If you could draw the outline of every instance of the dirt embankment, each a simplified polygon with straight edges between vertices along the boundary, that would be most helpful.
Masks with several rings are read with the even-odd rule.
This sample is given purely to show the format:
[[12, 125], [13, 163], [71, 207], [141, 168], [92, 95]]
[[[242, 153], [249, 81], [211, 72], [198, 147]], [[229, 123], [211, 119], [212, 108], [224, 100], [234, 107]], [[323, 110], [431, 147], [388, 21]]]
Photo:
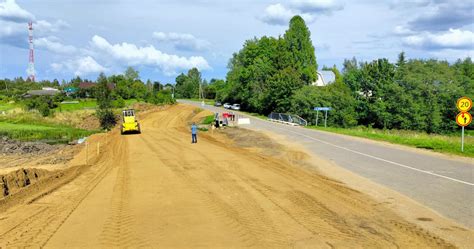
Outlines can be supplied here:
[[34, 184], [39, 180], [50, 174], [50, 172], [46, 170], [37, 169], [33, 168], [34, 169], [20, 169], [9, 173], [5, 175], [0, 175], [0, 191], [4, 197], [14, 194], [18, 192], [23, 188], [32, 184]]
[[10, 139], [6, 137], [2, 137], [0, 140], [0, 154], [7, 155], [39, 155], [51, 152], [52, 151], [64, 148], [64, 145], [51, 145], [46, 143], [40, 142], [24, 142]]
[[42, 142], [27, 142], [9, 139], [4, 137], [0, 139], [0, 175], [20, 167], [24, 168], [37, 167], [43, 165], [59, 165], [64, 164], [71, 160], [80, 149], [78, 146], [72, 145], [58, 144], [52, 145]]

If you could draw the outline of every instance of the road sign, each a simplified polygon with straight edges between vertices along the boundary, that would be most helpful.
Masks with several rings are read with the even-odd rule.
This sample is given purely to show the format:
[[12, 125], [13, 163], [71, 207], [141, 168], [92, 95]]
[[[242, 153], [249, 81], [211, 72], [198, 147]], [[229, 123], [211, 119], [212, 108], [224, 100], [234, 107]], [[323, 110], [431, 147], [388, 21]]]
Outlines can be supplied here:
[[[460, 112], [456, 117], [456, 121], [458, 125], [462, 127], [461, 144], [461, 150], [463, 153], [464, 149], [464, 127], [468, 125], [472, 122], [472, 117], [470, 113], [466, 112]], [[472, 103], [471, 101], [471, 105], [472, 107]]]
[[314, 111], [329, 111], [333, 109], [330, 107], [316, 107], [315, 106]]
[[320, 111], [325, 111], [325, 127], [327, 127], [327, 112], [333, 109], [330, 107], [315, 107], [314, 110], [317, 111], [316, 124], [316, 126], [318, 126], [319, 112]]
[[458, 110], [462, 112], [467, 112], [472, 108], [473, 104], [472, 100], [470, 98], [466, 97], [462, 97], [457, 100], [457, 104], [456, 105]]
[[472, 115], [470, 113], [466, 112], [460, 112], [456, 117], [456, 121], [458, 125], [464, 127], [469, 125], [472, 121]]

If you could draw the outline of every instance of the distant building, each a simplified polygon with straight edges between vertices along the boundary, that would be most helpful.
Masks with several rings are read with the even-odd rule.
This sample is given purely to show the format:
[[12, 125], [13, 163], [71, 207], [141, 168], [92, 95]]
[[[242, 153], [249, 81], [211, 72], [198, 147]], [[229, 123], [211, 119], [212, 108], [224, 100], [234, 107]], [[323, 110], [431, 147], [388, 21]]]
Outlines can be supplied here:
[[[79, 83], [79, 89], [89, 89], [94, 87], [97, 86], [97, 83], [89, 82], [83, 82]], [[114, 83], [108, 83], [108, 87], [110, 90], [114, 90], [116, 86]]]
[[79, 89], [88, 89], [93, 87], [96, 86], [96, 83], [88, 82], [83, 82], [79, 83]]
[[25, 94], [22, 96], [28, 98], [34, 96], [53, 96], [60, 93], [61, 91], [55, 88], [48, 87], [44, 87], [40, 90], [30, 90]]
[[58, 92], [61, 90], [55, 89], [57, 88], [47, 87], [43, 87], [42, 90], [50, 91], [54, 91]]
[[64, 92], [65, 92], [67, 96], [69, 96], [77, 92], [78, 90], [78, 88], [74, 87], [66, 87], [65, 89], [64, 87]]
[[326, 86], [335, 82], [335, 76], [334, 72], [328, 70], [324, 70], [322, 71], [317, 71], [318, 77], [317, 81], [312, 83], [313, 86]]

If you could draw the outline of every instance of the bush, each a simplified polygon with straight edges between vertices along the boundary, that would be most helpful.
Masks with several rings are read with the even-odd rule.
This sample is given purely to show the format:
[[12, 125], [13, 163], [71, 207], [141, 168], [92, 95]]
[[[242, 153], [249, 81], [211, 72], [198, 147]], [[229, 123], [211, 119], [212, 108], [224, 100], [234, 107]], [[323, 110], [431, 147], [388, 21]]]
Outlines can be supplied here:
[[57, 107], [58, 107], [58, 105], [54, 100], [52, 97], [44, 96], [40, 96], [38, 97], [34, 97], [30, 99], [25, 102], [25, 108], [28, 110], [37, 110], [43, 117], [49, 116], [53, 114], [53, 109]]
[[204, 124], [210, 124], [214, 122], [214, 117], [215, 119], [214, 115], [211, 115], [207, 116], [203, 119], [201, 123]]
[[97, 110], [97, 114], [100, 122], [101, 127], [108, 130], [112, 128], [116, 125], [116, 121], [114, 113], [109, 109], [104, 109], [102, 110]]
[[160, 91], [154, 95], [151, 95], [147, 100], [147, 102], [154, 104], [173, 104], [177, 101], [171, 97], [171, 92], [168, 90], [162, 90], [164, 91]]
[[125, 107], [126, 104], [123, 98], [119, 96], [118, 95], [116, 99], [112, 101], [112, 107], [117, 108], [121, 108]]
[[50, 108], [47, 103], [41, 102], [37, 108], [37, 109], [43, 117], [46, 117], [51, 115], [52, 113], [53, 115], [53, 110], [51, 109]]

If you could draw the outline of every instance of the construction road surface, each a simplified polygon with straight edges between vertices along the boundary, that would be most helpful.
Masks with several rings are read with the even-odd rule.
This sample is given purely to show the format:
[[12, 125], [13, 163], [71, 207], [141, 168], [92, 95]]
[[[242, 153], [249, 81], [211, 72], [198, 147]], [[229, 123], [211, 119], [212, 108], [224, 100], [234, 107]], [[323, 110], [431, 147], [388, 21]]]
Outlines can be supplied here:
[[[438, 212], [444, 216], [454, 220], [470, 228], [474, 228], [474, 160], [470, 159], [461, 160], [433, 154], [421, 153], [415, 149], [404, 149], [400, 146], [393, 146], [382, 143], [340, 135], [332, 133], [294, 127], [258, 119], [244, 114], [251, 119], [251, 124], [244, 128], [260, 131], [267, 131], [284, 136], [289, 140], [301, 144], [311, 153], [324, 159], [332, 161], [336, 164], [373, 181], [403, 194]], [[180, 100], [180, 102], [191, 104], [217, 112], [222, 112], [226, 109], [206, 105], [202, 106], [196, 102], [184, 100]]]
[[194, 114], [195, 107], [176, 105], [164, 110], [151, 113], [141, 120], [143, 131], [141, 135], [120, 136], [116, 130], [107, 139], [107, 147], [89, 169], [70, 182], [51, 193], [9, 210], [0, 217], [0, 247], [11, 248], [24, 247], [67, 248], [126, 247], [183, 248], [335, 248], [448, 248], [452, 246], [447, 241], [403, 219], [388, 208], [365, 195], [344, 185], [294, 163], [291, 159], [302, 157], [300, 153], [287, 153], [287, 158], [274, 158], [234, 146], [203, 132], [199, 135], [197, 144], [191, 144], [189, 123]]

